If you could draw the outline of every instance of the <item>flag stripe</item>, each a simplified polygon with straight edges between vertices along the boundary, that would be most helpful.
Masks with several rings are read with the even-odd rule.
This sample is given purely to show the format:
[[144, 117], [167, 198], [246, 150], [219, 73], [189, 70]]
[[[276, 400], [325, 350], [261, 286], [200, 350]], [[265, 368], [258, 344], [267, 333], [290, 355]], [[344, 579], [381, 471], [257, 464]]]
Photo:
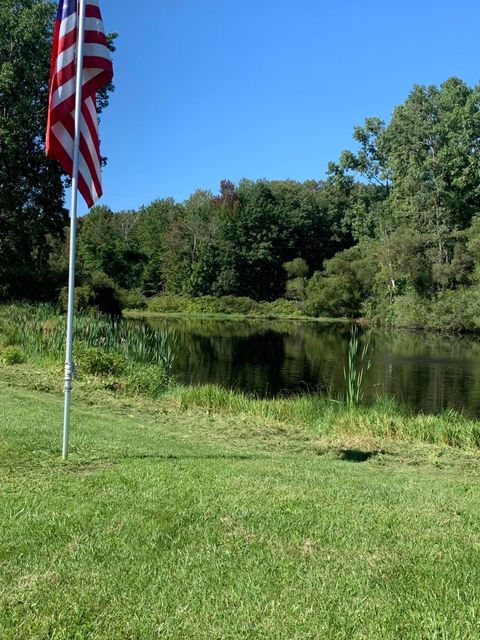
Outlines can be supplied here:
[[[83, 66], [78, 188], [90, 208], [102, 194], [101, 177], [101, 164], [96, 103], [96, 92], [114, 76], [101, 14], [97, 0], [87, 0], [85, 12], [84, 49]], [[72, 177], [75, 129], [76, 60], [78, 21], [77, 0], [60, 0], [54, 32], [51, 72], [46, 148], [48, 156], [60, 162], [67, 174]]]

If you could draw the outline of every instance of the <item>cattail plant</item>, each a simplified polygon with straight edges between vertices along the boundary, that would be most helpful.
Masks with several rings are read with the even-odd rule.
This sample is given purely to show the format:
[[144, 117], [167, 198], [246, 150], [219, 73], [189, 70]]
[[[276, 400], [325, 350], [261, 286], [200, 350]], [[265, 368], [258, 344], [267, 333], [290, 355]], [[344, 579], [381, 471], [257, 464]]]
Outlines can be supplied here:
[[362, 402], [364, 394], [364, 386], [365, 376], [371, 366], [371, 361], [368, 356], [370, 348], [371, 332], [368, 333], [367, 338], [361, 348], [358, 333], [358, 328], [355, 324], [351, 329], [348, 350], [347, 366], [344, 369], [344, 376], [346, 384], [346, 397], [347, 405], [351, 407], [357, 406]]

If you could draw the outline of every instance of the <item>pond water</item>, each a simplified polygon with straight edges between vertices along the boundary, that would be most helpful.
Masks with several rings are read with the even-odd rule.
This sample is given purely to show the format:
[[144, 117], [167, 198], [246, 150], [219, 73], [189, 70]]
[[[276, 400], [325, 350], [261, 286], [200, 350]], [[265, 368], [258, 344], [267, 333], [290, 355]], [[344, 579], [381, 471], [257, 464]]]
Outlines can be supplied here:
[[[213, 383], [255, 394], [261, 397], [318, 391], [339, 394], [345, 391], [344, 371], [351, 328], [346, 324], [339, 324], [282, 320], [224, 320], [157, 318], [143, 321], [156, 328], [168, 330], [177, 335], [174, 371], [177, 381], [184, 384]], [[436, 413], [450, 407], [480, 418], [480, 338], [470, 336], [448, 336], [433, 334], [402, 332], [373, 332], [371, 337], [369, 357], [371, 361], [365, 384], [365, 400], [369, 401], [380, 395], [392, 396], [420, 411]]]

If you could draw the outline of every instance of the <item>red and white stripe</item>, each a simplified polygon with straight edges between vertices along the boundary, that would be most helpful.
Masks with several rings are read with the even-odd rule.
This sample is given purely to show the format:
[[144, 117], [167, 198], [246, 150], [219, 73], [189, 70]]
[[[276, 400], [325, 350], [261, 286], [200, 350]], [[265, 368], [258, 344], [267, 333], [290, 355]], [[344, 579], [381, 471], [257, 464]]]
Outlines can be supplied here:
[[[90, 208], [102, 194], [99, 137], [96, 104], [96, 91], [113, 78], [113, 70], [99, 6], [97, 0], [87, 0], [85, 21], [81, 119], [78, 188]], [[72, 0], [59, 0], [59, 17], [56, 22], [53, 43], [46, 148], [47, 155], [60, 162], [67, 174], [72, 178], [75, 129], [74, 123], [76, 64], [77, 53], [78, 9], [63, 17], [69, 11], [68, 6], [64, 9], [66, 2], [72, 7]], [[73, 0], [74, 5], [79, 4]]]

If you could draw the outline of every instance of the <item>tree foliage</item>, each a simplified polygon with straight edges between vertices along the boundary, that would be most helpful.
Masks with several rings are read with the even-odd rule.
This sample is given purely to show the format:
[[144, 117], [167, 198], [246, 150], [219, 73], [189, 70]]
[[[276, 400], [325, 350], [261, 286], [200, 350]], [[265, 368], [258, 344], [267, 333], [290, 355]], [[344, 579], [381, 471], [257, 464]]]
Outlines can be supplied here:
[[[371, 116], [353, 131], [354, 147], [329, 164], [327, 178], [321, 181], [261, 180], [222, 181], [217, 194], [198, 189], [182, 204], [169, 198], [152, 202], [136, 211], [113, 212], [106, 206], [95, 207], [80, 221], [78, 241], [78, 281], [84, 301], [105, 296], [141, 305], [145, 297], [163, 293], [184, 300], [202, 296], [209, 301], [248, 297], [257, 301], [283, 298], [314, 315], [357, 316], [363, 314], [400, 324], [413, 325], [415, 317], [438, 328], [443, 314], [446, 327], [473, 327], [480, 287], [480, 86], [470, 87], [459, 78], [450, 78], [440, 86], [415, 86], [404, 102], [395, 108], [390, 123]], [[45, 115], [52, 5], [39, 0], [4, 0], [0, 12], [0, 296], [29, 296], [43, 279], [43, 290], [52, 294], [68, 255], [62, 233], [65, 220], [61, 174], [44, 156], [42, 142]], [[461, 321], [458, 312], [468, 297], [468, 320]], [[101, 104], [108, 104], [108, 88]]]
[[53, 3], [40, 0], [3, 0], [0, 4], [0, 298], [15, 297], [34, 297], [39, 288], [44, 289], [52, 285], [49, 281], [48, 258], [55, 239], [61, 237], [66, 221], [66, 212], [63, 205], [64, 193], [60, 168], [45, 157], [43, 144], [46, 121], [52, 28], [55, 7]]
[[[65, 247], [68, 216], [64, 206], [64, 188], [66, 180], [59, 164], [48, 159], [45, 154], [44, 142], [47, 117], [51, 48], [54, 22], [57, 4], [48, 0], [1, 0], [0, 5], [0, 300], [8, 298], [54, 298], [65, 281], [67, 261]], [[98, 97], [98, 112], [106, 108], [113, 85], [109, 84], [100, 91]], [[108, 38], [111, 51], [115, 49], [113, 43], [117, 34], [110, 34]], [[131, 284], [124, 276], [125, 287]], [[123, 272], [129, 269], [123, 264]]]

